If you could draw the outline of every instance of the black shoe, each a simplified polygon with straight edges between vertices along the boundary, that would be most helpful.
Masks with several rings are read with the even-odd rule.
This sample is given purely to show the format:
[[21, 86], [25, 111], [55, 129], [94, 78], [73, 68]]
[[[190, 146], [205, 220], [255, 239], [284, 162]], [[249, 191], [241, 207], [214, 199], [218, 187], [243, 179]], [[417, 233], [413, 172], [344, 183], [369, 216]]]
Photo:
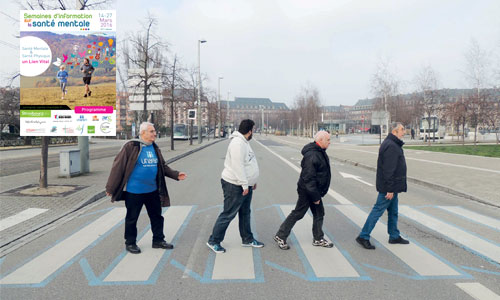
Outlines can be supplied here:
[[409, 241], [405, 239], [400, 236], [401, 237], [399, 237], [395, 239], [389, 239], [389, 241], [387, 241], [391, 244], [409, 244]]
[[152, 248], [171, 249], [175, 248], [174, 247], [173, 245], [166, 242], [167, 241], [162, 241], [160, 242], [153, 242], [152, 244]]
[[87, 97], [87, 93], [86, 95], [85, 93], [83, 97]]
[[91, 91], [89, 91], [88, 94], [89, 98], [91, 95]]
[[135, 244], [127, 244], [126, 246], [126, 250], [131, 253], [133, 254], [137, 254], [141, 253], [141, 251], [139, 247]]
[[372, 245], [369, 240], [364, 239], [358, 236], [356, 239], [356, 240], [360, 245], [366, 249], [370, 249], [371, 250], [375, 249], [375, 246]]

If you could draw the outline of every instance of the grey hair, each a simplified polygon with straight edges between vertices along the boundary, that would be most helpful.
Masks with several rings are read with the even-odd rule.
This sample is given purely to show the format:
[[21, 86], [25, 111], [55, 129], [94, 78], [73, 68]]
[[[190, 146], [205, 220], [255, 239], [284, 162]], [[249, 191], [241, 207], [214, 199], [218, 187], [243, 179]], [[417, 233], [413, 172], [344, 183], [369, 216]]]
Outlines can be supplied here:
[[329, 135], [329, 133], [328, 132], [324, 130], [321, 130], [317, 132], [316, 133], [314, 136], [314, 141], [317, 142], [322, 139], [327, 135]]
[[140, 124], [140, 128], [139, 132], [142, 133], [144, 131], [146, 131], [149, 126], [153, 126], [154, 128], [154, 124], [153, 124], [149, 122], [143, 122]]
[[391, 122], [390, 125], [389, 131], [391, 132], [395, 130], [400, 126], [404, 128], [403, 124], [400, 122]]

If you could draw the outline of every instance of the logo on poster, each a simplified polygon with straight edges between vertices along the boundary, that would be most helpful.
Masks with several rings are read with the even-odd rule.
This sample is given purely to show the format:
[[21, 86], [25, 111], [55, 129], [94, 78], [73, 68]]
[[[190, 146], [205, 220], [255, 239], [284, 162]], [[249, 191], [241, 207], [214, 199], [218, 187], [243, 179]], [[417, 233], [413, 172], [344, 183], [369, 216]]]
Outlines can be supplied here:
[[84, 115], [80, 115], [78, 119], [76, 121], [84, 122], [87, 121], [87, 120]]
[[53, 133], [57, 132], [57, 126], [54, 126], [52, 127], [50, 132]]
[[90, 133], [94, 134], [95, 132], [95, 126], [91, 125], [90, 125], [88, 126], [87, 127], [87, 133], [92, 134]]
[[108, 122], [104, 122], [100, 125], [100, 129], [102, 133], [110, 133], [111, 131], [111, 124]]
[[102, 121], [111, 122], [112, 120], [112, 116], [102, 116]]
[[92, 117], [92, 121], [99, 121], [99, 119], [97, 115], [95, 115]]
[[85, 125], [84, 127], [84, 125], [79, 125], [76, 127], [77, 133], [78, 131], [80, 135], [82, 135], [84, 130]]

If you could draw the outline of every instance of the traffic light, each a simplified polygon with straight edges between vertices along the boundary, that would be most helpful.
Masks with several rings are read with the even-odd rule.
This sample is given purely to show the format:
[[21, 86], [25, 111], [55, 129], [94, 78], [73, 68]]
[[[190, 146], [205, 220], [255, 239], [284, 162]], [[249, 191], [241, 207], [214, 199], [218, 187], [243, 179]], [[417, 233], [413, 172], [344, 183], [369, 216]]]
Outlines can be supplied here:
[[189, 109], [188, 112], [188, 119], [193, 120], [197, 119], [196, 118], [196, 109]]

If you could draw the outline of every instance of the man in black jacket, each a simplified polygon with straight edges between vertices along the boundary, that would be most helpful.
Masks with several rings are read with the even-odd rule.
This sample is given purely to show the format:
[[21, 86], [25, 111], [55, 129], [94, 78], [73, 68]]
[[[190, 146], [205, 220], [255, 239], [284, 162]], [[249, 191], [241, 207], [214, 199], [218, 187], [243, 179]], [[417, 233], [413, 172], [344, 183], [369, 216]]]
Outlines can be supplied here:
[[402, 139], [405, 133], [405, 127], [400, 123], [391, 123], [391, 132], [380, 146], [377, 164], [376, 184], [376, 188], [379, 193], [376, 203], [372, 209], [359, 235], [356, 240], [360, 245], [366, 249], [376, 249], [369, 241], [371, 232], [382, 214], [387, 208], [388, 214], [388, 222], [389, 244], [409, 244], [409, 241], [402, 238], [397, 227], [398, 211], [398, 193], [407, 191], [406, 175], [407, 169], [404, 155], [402, 147], [404, 143]]
[[328, 191], [331, 179], [330, 163], [326, 150], [330, 144], [330, 134], [325, 131], [319, 131], [315, 136], [315, 141], [304, 146], [302, 150], [303, 158], [301, 164], [302, 169], [299, 180], [297, 184], [298, 200], [295, 208], [287, 217], [280, 227], [274, 238], [280, 249], [285, 250], [290, 248], [286, 241], [293, 227], [298, 220], [302, 219], [306, 212], [310, 208], [313, 215], [313, 246], [319, 246], [329, 248], [333, 247], [334, 244], [325, 239], [322, 229], [324, 214], [324, 207], [321, 199]]

